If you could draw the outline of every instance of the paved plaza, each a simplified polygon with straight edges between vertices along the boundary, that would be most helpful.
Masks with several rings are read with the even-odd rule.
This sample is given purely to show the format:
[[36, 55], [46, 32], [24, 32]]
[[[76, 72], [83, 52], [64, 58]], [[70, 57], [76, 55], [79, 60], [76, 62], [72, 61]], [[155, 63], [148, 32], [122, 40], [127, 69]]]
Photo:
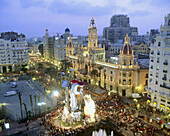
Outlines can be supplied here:
[[[38, 96], [40, 93], [40, 102], [44, 102], [44, 87], [42, 87], [39, 83], [35, 81], [31, 82], [25, 80], [23, 81], [17, 81], [17, 86], [16, 88], [12, 88], [12, 82], [6, 83], [0, 85], [0, 103], [5, 103], [5, 108], [8, 116], [14, 120], [18, 120], [21, 119], [20, 105], [19, 98], [18, 94], [11, 96], [5, 97], [4, 94], [9, 91], [20, 91], [21, 93], [22, 104], [23, 103], [25, 103], [27, 107], [27, 111], [32, 111], [31, 107], [30, 96], [31, 95], [32, 95], [33, 107], [34, 111], [36, 107], [35, 100], [34, 96], [36, 96], [37, 101], [38, 103]], [[46, 106], [52, 108], [52, 105], [50, 99], [47, 99]], [[23, 112], [23, 116], [26, 117], [26, 114], [25, 109], [23, 104], [22, 108]], [[41, 106], [41, 110], [43, 113], [45, 105]], [[38, 105], [37, 104], [37, 109], [39, 109]]]

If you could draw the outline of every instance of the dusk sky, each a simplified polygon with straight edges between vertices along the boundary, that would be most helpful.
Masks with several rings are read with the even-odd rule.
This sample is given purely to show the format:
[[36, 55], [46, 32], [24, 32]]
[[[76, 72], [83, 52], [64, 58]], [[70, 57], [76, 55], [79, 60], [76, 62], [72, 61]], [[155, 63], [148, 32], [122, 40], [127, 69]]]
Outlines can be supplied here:
[[159, 29], [161, 24], [164, 23], [164, 16], [170, 13], [170, 0], [0, 0], [0, 10], [1, 8], [0, 15], [1, 20], [0, 23], [0, 32], [13, 31], [20, 33], [24, 33], [26, 36], [28, 38], [36, 36], [40, 37], [45, 34], [45, 29], [49, 29], [49, 34], [52, 35], [56, 34], [57, 32], [64, 33], [65, 28], [68, 27], [73, 35], [88, 35], [88, 26], [90, 22], [91, 17], [93, 16], [95, 20], [96, 24], [98, 28], [98, 34], [102, 36], [103, 28], [110, 25], [110, 19], [113, 15], [118, 14], [127, 14], [130, 18], [130, 25], [133, 26], [138, 27], [139, 34], [144, 34], [151, 29]]

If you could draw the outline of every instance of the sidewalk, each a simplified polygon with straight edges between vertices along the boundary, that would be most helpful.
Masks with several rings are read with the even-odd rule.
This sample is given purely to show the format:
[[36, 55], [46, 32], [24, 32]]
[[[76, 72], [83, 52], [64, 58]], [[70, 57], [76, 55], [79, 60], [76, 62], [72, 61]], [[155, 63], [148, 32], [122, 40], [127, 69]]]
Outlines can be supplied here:
[[10, 129], [6, 130], [8, 129], [4, 129], [0, 134], [1, 136], [12, 135], [20, 132], [27, 131], [25, 130], [29, 129], [39, 126], [40, 122], [40, 118], [36, 119], [38, 120], [30, 121], [27, 127], [26, 124], [27, 123], [20, 123], [20, 124], [17, 122], [10, 121]]

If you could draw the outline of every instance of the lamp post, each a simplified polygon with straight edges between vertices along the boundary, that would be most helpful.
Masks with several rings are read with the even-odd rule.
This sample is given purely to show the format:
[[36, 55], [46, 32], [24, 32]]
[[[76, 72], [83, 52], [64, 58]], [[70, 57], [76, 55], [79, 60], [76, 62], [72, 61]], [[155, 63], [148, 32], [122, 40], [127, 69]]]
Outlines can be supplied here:
[[[52, 97], [56, 97], [56, 99], [59, 95], [59, 93], [56, 89], [53, 93], [53, 96]], [[54, 99], [52, 98], [52, 102], [53, 108], [54, 110]], [[57, 99], [56, 102], [57, 104]]]

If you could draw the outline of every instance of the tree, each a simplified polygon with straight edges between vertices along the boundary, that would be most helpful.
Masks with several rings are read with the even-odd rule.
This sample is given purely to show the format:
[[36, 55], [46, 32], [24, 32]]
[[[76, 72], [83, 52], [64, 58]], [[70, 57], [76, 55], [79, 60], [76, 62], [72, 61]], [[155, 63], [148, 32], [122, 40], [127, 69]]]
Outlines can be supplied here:
[[30, 95], [30, 96], [31, 107], [32, 111], [34, 117], [33, 105], [32, 95]]
[[28, 73], [27, 72], [28, 69], [26, 68], [27, 64], [25, 64], [21, 66], [20, 70], [24, 72], [24, 73]]
[[43, 64], [42, 63], [38, 63], [38, 68], [41, 72], [42, 74]]
[[35, 109], [35, 114], [37, 117], [37, 100], [36, 95], [34, 95], [35, 105], [36, 111]]
[[18, 96], [19, 98], [20, 104], [20, 108], [22, 120], [23, 120], [23, 116], [22, 105], [21, 93], [19, 92]]
[[23, 103], [23, 104], [25, 108], [26, 116], [28, 120], [28, 114], [27, 107], [25, 103]]
[[[41, 116], [41, 106], [39, 106], [39, 113]], [[40, 104], [40, 93], [38, 96], [38, 101]]]
[[63, 63], [61, 64], [63, 68], [65, 73], [67, 73], [65, 72], [69, 69], [68, 68], [72, 66], [71, 63], [72, 62], [67, 62], [66, 58], [65, 60], [60, 61]]
[[92, 70], [91, 72], [91, 76], [94, 77], [98, 76], [98, 71], [96, 70]]
[[45, 108], [45, 114], [47, 111], [47, 107], [46, 104], [47, 106], [46, 101], [46, 92], [44, 92], [44, 96]]
[[57, 76], [58, 71], [58, 67], [53, 68], [55, 67], [49, 67], [45, 69], [45, 72], [50, 75], [50, 80], [52, 80], [53, 76]]

